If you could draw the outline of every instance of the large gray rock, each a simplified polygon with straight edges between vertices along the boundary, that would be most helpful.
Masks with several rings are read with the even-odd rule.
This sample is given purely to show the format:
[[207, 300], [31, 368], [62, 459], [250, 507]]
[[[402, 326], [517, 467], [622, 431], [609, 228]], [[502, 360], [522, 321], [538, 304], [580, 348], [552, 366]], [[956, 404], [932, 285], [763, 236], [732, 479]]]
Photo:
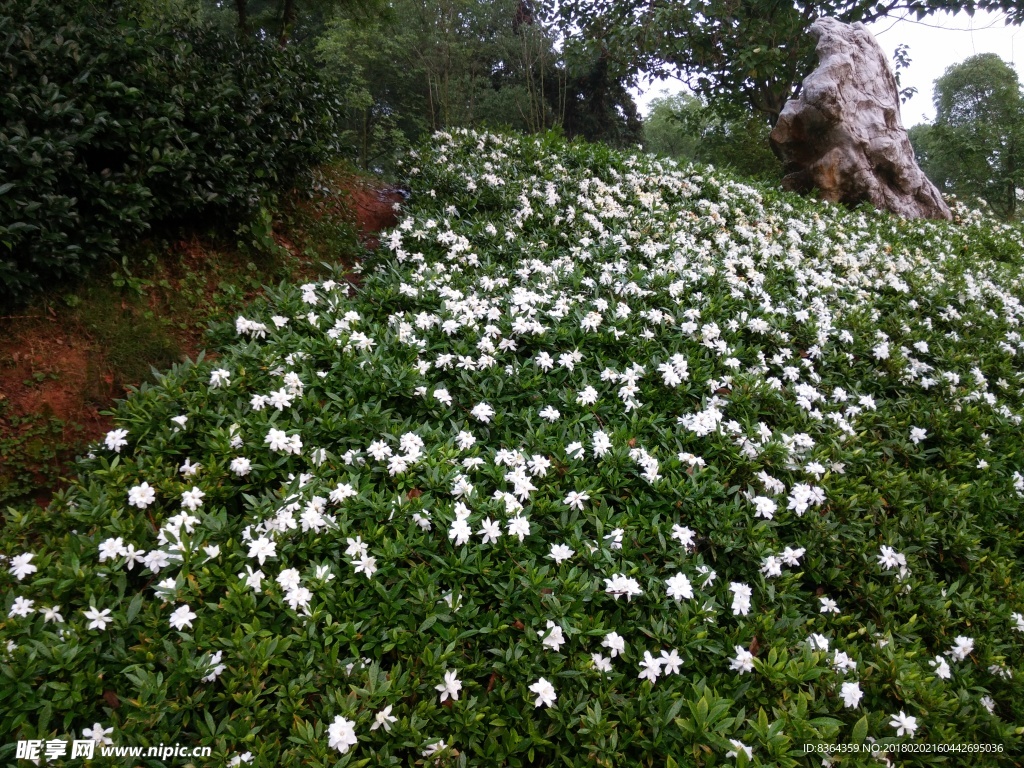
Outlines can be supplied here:
[[832, 18], [821, 18], [812, 24], [809, 31], [817, 40], [818, 67], [804, 80], [798, 97], [787, 102], [770, 137], [772, 148], [785, 165], [784, 187], [804, 194], [816, 189], [823, 200], [853, 204], [866, 202], [909, 218], [951, 219], [951, 213], [938, 191], [919, 168], [901, 119], [897, 85], [885, 55], [869, 31], [860, 23], [849, 25]]

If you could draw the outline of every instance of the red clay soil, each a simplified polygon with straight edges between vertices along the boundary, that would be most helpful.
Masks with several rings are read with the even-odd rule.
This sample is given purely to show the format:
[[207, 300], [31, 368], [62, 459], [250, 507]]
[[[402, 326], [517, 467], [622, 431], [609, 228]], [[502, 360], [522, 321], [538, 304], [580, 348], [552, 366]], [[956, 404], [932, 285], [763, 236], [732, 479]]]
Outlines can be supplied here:
[[317, 179], [320, 192], [306, 208], [316, 217], [328, 213], [339, 216], [354, 225], [365, 247], [374, 250], [380, 244], [374, 233], [395, 226], [398, 222], [398, 207], [406, 198], [399, 189], [385, 185], [378, 180], [357, 175], [338, 168], [319, 171]]
[[[112, 426], [112, 419], [101, 412], [111, 410], [115, 400], [125, 395], [124, 387], [139, 382], [124, 382], [109, 366], [102, 349], [75, 323], [50, 309], [41, 309], [37, 307], [22, 314], [0, 316], [0, 449], [12, 443], [27, 428], [23, 421], [26, 417], [38, 416], [58, 418], [65, 426], [64, 443], [84, 443], [100, 439]], [[379, 242], [374, 233], [398, 223], [395, 204], [404, 201], [402, 194], [375, 181], [353, 175], [334, 176], [318, 203], [354, 223], [366, 248], [376, 248]], [[180, 257], [177, 268], [202, 270], [203, 244], [194, 238], [178, 244], [175, 249]], [[203, 328], [182, 329], [178, 339], [186, 356], [194, 357], [203, 343]], [[55, 489], [41, 486], [35, 494], [38, 503], [45, 505]], [[275, 238], [280, 245], [294, 252], [295, 247], [285, 234], [275, 232]], [[21, 457], [0, 455], [0, 466]], [[62, 456], [63, 463], [73, 456]]]
[[374, 234], [395, 226], [398, 222], [398, 212], [405, 198], [397, 189], [362, 184], [349, 190], [356, 226], [365, 246], [372, 250], [379, 246], [379, 240]]

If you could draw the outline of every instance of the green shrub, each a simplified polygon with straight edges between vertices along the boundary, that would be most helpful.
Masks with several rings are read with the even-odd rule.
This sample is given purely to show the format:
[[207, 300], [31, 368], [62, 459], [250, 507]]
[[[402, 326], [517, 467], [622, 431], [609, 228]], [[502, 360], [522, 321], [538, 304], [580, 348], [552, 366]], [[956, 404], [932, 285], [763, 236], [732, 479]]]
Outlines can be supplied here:
[[0, 96], [0, 295], [9, 297], [43, 279], [78, 274], [103, 254], [115, 254], [124, 240], [156, 224], [203, 218], [218, 221], [252, 212], [269, 189], [289, 182], [298, 172], [338, 151], [335, 130], [340, 104], [324, 90], [314, 65], [303, 55], [192, 23], [177, 28], [143, 19], [127, 3], [12, 1], [0, 13], [0, 75], [7, 83]]

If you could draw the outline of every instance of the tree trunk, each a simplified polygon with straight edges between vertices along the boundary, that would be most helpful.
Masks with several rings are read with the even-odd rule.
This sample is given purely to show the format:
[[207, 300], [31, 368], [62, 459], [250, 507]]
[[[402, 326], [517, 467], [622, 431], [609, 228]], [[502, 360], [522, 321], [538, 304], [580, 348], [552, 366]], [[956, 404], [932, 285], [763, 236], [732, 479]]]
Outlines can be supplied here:
[[283, 48], [287, 45], [294, 21], [295, 15], [295, 0], [284, 0], [281, 19], [281, 29], [278, 42], [279, 47]]
[[237, 16], [237, 30], [240, 35], [247, 35], [248, 31], [247, 4], [248, 0], [234, 0], [234, 3]]

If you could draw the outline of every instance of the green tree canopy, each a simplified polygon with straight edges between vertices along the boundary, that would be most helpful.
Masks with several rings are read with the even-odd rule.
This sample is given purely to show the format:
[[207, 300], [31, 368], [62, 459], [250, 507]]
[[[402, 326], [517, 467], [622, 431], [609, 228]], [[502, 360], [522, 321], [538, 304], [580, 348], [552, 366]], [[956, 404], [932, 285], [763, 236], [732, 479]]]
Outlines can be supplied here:
[[984, 198], [999, 215], [1013, 216], [1017, 209], [1017, 190], [1024, 185], [1024, 99], [1017, 73], [996, 54], [987, 53], [974, 56], [949, 68], [935, 83], [934, 100], [936, 116], [934, 125], [914, 127], [911, 137], [923, 169], [940, 188], [966, 198]]
[[780, 165], [768, 145], [769, 126], [748, 109], [713, 110], [699, 97], [685, 92], [653, 100], [647, 117], [644, 122], [644, 147], [648, 151], [682, 161], [695, 161], [733, 170], [745, 176], [776, 183], [781, 177]]
[[389, 0], [381, 13], [371, 18], [340, 8], [317, 39], [317, 49], [326, 73], [344, 99], [347, 123], [361, 166], [384, 167], [396, 148], [430, 130], [483, 126], [536, 132], [558, 127], [569, 137], [579, 136], [620, 146], [640, 143], [641, 122], [625, 81], [610, 64], [606, 50], [574, 40], [561, 47], [551, 23], [535, 15], [532, 4], [521, 0]]
[[1015, 24], [1024, 21], [1024, 6], [1013, 0], [789, 0], [565, 0], [558, 7], [566, 35], [604, 40], [621, 66], [630, 72], [668, 70], [685, 78], [691, 90], [715, 104], [728, 103], [750, 106], [774, 123], [785, 104], [814, 65], [814, 41], [805, 33], [812, 22], [819, 17], [834, 17], [846, 22], [867, 22], [908, 10], [921, 18], [939, 11], [1004, 10]]

